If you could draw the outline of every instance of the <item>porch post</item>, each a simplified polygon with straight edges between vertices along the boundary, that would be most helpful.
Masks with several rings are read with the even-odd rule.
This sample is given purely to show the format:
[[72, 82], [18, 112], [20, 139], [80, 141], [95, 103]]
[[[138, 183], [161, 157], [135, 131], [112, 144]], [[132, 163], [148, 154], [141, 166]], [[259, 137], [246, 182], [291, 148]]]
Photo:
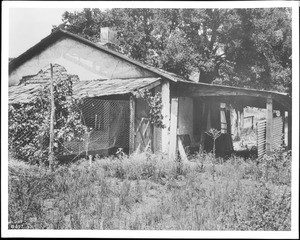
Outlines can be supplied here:
[[239, 108], [237, 111], [237, 139], [239, 140], [241, 137], [241, 111]]
[[168, 152], [169, 142], [170, 138], [169, 134], [170, 128], [170, 106], [171, 108], [170, 99], [170, 84], [167, 80], [166, 82], [163, 82], [162, 87], [162, 91], [161, 89], [162, 95], [162, 107], [163, 123], [165, 127], [162, 130], [162, 152]]
[[241, 129], [241, 133], [244, 128], [244, 108], [242, 108], [240, 116], [240, 120], [241, 124], [240, 123]]
[[130, 96], [130, 124], [129, 141], [129, 154], [132, 154], [134, 152], [135, 144], [135, 110], [136, 100], [134, 96]]
[[171, 118], [170, 135], [170, 139], [169, 154], [169, 158], [173, 160], [177, 159], [176, 158], [177, 150], [177, 136], [178, 118], [178, 98], [172, 98], [171, 103]]
[[267, 155], [271, 155], [271, 153], [273, 145], [273, 102], [272, 98], [267, 98], [266, 105], [266, 153]]
[[200, 142], [199, 151], [201, 154], [204, 150], [205, 135], [207, 118], [206, 120], [205, 118], [207, 111], [207, 105], [204, 101], [202, 104], [202, 108], [201, 119], [200, 118], [201, 123], [200, 128], [201, 126], [200, 137]]
[[220, 103], [220, 115], [221, 129], [221, 133], [227, 133], [228, 128], [227, 130], [226, 112], [225, 114], [226, 108], [226, 103]]

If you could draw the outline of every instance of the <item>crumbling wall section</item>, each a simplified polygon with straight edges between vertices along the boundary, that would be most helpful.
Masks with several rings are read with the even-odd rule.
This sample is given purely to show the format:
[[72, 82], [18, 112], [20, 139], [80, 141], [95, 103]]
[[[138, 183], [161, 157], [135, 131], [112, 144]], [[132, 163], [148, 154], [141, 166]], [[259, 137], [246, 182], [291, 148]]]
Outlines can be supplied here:
[[58, 64], [64, 66], [69, 74], [78, 75], [81, 80], [109, 79], [118, 78], [150, 77], [155, 75], [149, 71], [128, 62], [111, 54], [105, 52], [72, 39], [66, 38], [58, 41], [49, 46], [39, 54], [28, 60], [13, 71], [11, 73], [9, 77], [9, 86], [19, 84], [19, 83], [23, 76], [35, 75], [39, 71], [51, 63], [54, 64]]

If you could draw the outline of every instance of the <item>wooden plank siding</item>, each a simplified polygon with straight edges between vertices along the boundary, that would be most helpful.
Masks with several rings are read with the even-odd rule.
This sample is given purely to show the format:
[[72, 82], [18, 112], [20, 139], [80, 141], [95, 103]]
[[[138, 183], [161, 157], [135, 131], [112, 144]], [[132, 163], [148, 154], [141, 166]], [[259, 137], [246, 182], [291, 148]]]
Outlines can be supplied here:
[[135, 121], [136, 101], [134, 96], [131, 96], [130, 99], [130, 125], [129, 142], [129, 154], [131, 154], [133, 153], [135, 149]]
[[171, 120], [170, 133], [170, 137], [169, 154], [169, 158], [173, 160], [177, 159], [176, 158], [177, 152], [177, 137], [178, 119], [178, 98], [172, 98], [171, 103]]

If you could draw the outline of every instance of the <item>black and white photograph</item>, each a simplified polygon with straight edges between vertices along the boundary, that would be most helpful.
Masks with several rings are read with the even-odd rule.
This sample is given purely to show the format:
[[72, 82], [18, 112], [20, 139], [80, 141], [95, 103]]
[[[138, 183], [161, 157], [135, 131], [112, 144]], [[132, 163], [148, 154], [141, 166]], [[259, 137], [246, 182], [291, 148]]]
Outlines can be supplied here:
[[112, 2], [46, 2], [8, 1], [2, 3], [1, 149], [1, 228], [3, 237], [84, 237], [101, 238], [105, 237], [132, 238], [299, 238], [299, 32], [299, 1], [191, 2], [176, 1], [162, 2], [140, 2], [136, 1]]

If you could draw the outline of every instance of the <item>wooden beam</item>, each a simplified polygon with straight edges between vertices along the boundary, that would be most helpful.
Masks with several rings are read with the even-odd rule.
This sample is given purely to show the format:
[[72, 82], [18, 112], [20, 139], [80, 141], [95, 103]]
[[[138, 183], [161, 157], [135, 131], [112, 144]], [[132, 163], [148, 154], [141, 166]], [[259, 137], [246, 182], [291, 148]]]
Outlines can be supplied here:
[[246, 96], [257, 97], [266, 98], [266, 93], [262, 91], [261, 92], [255, 91], [251, 91], [244, 89], [228, 89], [221, 86], [212, 86], [214, 85], [208, 86], [204, 86], [200, 85], [196, 87], [194, 86], [183, 86], [180, 92], [179, 90], [178, 93], [181, 96], [197, 97], [198, 96]]
[[266, 153], [267, 155], [271, 155], [273, 144], [273, 102], [272, 98], [267, 98], [266, 105]]
[[160, 85], [161, 85], [162, 81], [160, 80], [158, 80], [154, 82], [149, 84], [150, 85], [148, 85], [144, 87], [139, 89], [141, 91], [145, 90], [147, 90], [145, 89], [150, 90]]
[[170, 128], [170, 110], [171, 106], [170, 101], [170, 85], [169, 81], [165, 81], [162, 85], [162, 91], [161, 89], [162, 99], [162, 107], [163, 123], [165, 127], [162, 130], [162, 140], [161, 138], [162, 146], [162, 152], [168, 152], [169, 142], [170, 138], [169, 134]]
[[136, 100], [134, 96], [131, 96], [130, 99], [130, 126], [129, 143], [129, 154], [132, 154], [134, 152], [135, 144], [135, 116], [136, 104]]
[[187, 162], [188, 160], [187, 156], [184, 149], [183, 144], [180, 137], [178, 135], [178, 147], [182, 162]]
[[171, 103], [171, 116], [170, 135], [170, 139], [169, 154], [169, 158], [173, 160], [177, 159], [176, 158], [177, 150], [177, 136], [178, 118], [178, 98], [172, 98]]
[[178, 87], [180, 90], [176, 96], [179, 97], [204, 97], [217, 99], [218, 97], [220, 102], [226, 102], [226, 99], [230, 100], [237, 99], [239, 103], [245, 106], [249, 106], [263, 108], [265, 107], [262, 100], [270, 97], [276, 100], [273, 104], [273, 109], [284, 109], [287, 111], [291, 110], [291, 98], [286, 95], [278, 93], [259, 90], [240, 89], [224, 87], [225, 86], [216, 86], [212, 85], [208, 86], [202, 85], [194, 85], [190, 84], [190, 85], [179, 83]]

